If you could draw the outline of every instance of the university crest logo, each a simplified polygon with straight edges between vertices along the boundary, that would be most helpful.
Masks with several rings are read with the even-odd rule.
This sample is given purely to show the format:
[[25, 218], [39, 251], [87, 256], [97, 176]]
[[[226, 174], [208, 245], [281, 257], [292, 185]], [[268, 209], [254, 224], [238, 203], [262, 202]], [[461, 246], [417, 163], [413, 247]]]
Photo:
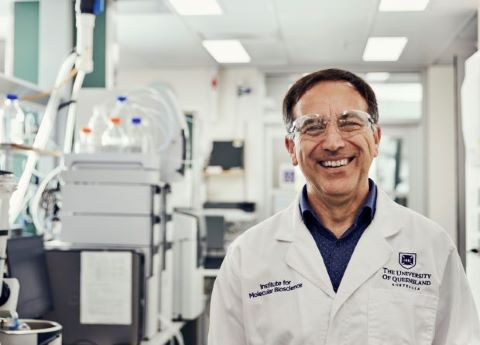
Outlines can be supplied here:
[[399, 263], [402, 267], [406, 269], [410, 269], [414, 267], [416, 264], [416, 260], [417, 254], [415, 253], [401, 253], [400, 251], [399, 256]]

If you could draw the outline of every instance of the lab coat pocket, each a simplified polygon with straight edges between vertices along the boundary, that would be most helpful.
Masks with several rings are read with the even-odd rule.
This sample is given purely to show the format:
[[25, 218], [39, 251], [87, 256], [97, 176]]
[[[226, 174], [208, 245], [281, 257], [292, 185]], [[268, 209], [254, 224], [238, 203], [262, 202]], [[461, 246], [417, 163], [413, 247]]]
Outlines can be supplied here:
[[426, 294], [420, 292], [394, 291], [383, 289], [372, 289], [370, 292], [368, 310], [368, 333], [369, 345], [431, 345], [433, 340], [436, 312], [438, 300], [437, 296]]

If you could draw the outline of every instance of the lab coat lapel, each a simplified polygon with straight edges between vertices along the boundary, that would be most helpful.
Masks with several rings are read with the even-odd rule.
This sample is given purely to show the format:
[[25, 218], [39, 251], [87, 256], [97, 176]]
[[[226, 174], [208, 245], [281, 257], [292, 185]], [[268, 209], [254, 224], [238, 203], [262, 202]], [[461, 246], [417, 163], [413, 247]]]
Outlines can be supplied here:
[[332, 298], [335, 296], [323, 259], [315, 242], [311, 234], [304, 224], [300, 215], [297, 198], [289, 215], [293, 214], [293, 218], [289, 224], [293, 227], [289, 229], [292, 235], [289, 239], [291, 242], [286, 254], [286, 261], [287, 265], [314, 284]]
[[331, 312], [331, 318], [333, 318], [337, 312], [349, 297], [363, 284], [380, 269], [384, 266], [391, 256], [394, 251], [385, 238], [391, 236], [400, 230], [401, 226], [398, 222], [398, 218], [393, 216], [396, 205], [379, 189], [377, 199], [377, 205], [375, 217], [370, 225], [365, 231], [358, 243], [350, 260], [336, 295]]

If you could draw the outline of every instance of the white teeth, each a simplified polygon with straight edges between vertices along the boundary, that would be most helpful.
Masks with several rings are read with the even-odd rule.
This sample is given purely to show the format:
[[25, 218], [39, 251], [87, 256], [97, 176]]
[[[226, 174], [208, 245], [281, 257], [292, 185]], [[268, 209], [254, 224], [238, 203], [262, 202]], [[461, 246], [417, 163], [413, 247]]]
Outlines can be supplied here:
[[331, 161], [322, 161], [320, 164], [325, 167], [337, 167], [344, 166], [348, 164], [348, 159], [341, 159], [343, 160]]

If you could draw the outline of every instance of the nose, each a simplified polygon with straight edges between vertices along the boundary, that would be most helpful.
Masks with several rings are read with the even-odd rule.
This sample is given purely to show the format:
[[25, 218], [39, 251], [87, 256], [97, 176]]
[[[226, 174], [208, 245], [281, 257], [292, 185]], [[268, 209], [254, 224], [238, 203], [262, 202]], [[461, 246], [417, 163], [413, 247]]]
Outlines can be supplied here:
[[322, 148], [325, 150], [329, 151], [334, 152], [345, 146], [345, 143], [338, 129], [335, 125], [330, 124], [327, 128], [326, 131], [323, 136], [322, 141]]

